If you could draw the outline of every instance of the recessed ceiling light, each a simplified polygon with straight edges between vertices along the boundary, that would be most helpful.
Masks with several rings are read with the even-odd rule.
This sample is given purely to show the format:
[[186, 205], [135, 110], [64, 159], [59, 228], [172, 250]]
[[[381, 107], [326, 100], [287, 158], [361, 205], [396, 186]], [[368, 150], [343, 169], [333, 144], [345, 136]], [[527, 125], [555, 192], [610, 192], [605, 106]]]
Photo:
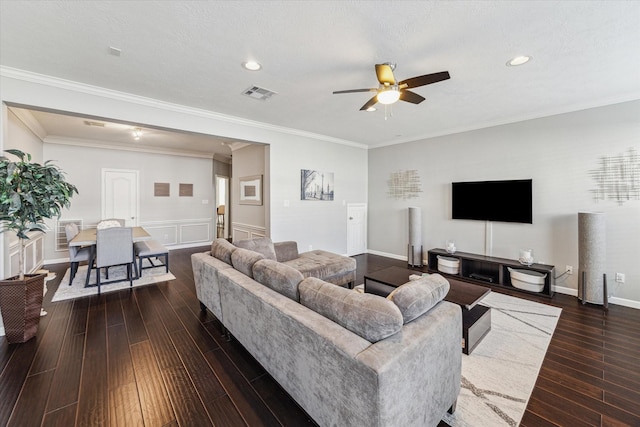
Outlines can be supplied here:
[[513, 58], [506, 63], [507, 66], [517, 66], [522, 65], [530, 61], [533, 58], [530, 56], [526, 56], [522, 55], [524, 56], [518, 56]]
[[257, 71], [261, 69], [262, 67], [260, 63], [253, 61], [247, 61], [242, 63], [242, 67], [250, 71]]

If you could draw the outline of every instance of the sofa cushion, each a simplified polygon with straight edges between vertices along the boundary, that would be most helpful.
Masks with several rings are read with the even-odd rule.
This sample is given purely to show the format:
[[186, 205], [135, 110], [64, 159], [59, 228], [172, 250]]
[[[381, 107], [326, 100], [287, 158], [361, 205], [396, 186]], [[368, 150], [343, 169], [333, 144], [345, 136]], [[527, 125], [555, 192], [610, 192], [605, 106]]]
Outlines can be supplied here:
[[304, 279], [298, 286], [301, 304], [337, 323], [356, 334], [373, 343], [379, 341], [400, 331], [403, 324], [402, 314], [396, 305], [386, 299], [376, 295], [355, 292], [323, 281], [314, 277]]
[[247, 249], [256, 252], [261, 253], [266, 259], [277, 260], [276, 254], [272, 240], [268, 237], [259, 238], [242, 240], [233, 243], [237, 246], [235, 247]]
[[306, 277], [315, 277], [324, 279], [356, 270], [356, 263], [355, 259], [330, 252], [321, 250], [312, 251], [301, 253], [298, 258], [286, 262], [286, 264], [301, 272]]
[[256, 262], [253, 266], [253, 275], [255, 280], [285, 296], [297, 302], [300, 300], [298, 288], [298, 284], [304, 279], [303, 274], [291, 267], [273, 260], [264, 259]]
[[299, 255], [297, 246], [297, 242], [293, 241], [285, 241], [281, 242], [274, 242], [274, 249], [277, 257], [277, 261], [284, 262], [292, 260], [298, 258]]
[[416, 280], [412, 280], [400, 286], [390, 293], [386, 298], [398, 306], [402, 314], [404, 323], [410, 322], [428, 311], [446, 296], [450, 288], [450, 284], [444, 277], [439, 274], [432, 274], [422, 277]]
[[231, 255], [232, 263], [233, 267], [237, 270], [246, 275], [253, 278], [253, 265], [258, 261], [265, 258], [262, 254], [246, 249], [241, 248], [237, 248]]
[[232, 244], [225, 239], [219, 238], [212, 242], [211, 251], [211, 255], [216, 258], [230, 265], [232, 264], [231, 255], [237, 248]]

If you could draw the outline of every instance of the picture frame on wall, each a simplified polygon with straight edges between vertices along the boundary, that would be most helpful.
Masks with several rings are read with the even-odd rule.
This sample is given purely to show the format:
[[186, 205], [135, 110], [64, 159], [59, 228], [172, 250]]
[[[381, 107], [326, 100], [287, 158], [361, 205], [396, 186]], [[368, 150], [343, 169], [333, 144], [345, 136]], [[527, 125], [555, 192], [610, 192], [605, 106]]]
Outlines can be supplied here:
[[303, 200], [328, 201], [334, 201], [334, 173], [317, 170], [301, 169], [301, 176], [300, 199]]
[[248, 205], [262, 205], [262, 175], [255, 175], [251, 176], [243, 177], [239, 178], [240, 188], [239, 204]]

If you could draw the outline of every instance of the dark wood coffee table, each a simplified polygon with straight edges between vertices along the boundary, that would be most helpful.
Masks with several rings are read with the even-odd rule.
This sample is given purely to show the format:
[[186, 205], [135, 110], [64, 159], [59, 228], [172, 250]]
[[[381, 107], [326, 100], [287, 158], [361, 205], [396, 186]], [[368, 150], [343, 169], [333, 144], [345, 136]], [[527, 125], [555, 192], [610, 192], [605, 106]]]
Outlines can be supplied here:
[[[470, 354], [477, 345], [491, 329], [491, 308], [477, 304], [492, 290], [482, 286], [447, 277], [450, 284], [450, 289], [444, 300], [460, 305], [462, 309], [463, 320], [462, 343], [462, 349], [465, 354]], [[421, 275], [423, 272], [401, 267], [393, 266], [364, 275], [364, 291], [385, 297], [396, 288], [409, 281], [409, 275]]]

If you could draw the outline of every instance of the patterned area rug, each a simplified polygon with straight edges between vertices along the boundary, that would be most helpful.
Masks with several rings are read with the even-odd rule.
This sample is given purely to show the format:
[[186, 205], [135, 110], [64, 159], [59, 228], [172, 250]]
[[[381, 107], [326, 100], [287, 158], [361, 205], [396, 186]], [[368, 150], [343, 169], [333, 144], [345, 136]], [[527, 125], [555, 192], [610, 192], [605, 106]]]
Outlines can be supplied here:
[[[53, 302], [70, 299], [88, 296], [97, 294], [97, 286], [85, 287], [85, 280], [88, 266], [84, 265], [79, 267], [72, 284], [69, 287], [70, 269], [67, 270], [55, 294], [52, 299]], [[174, 280], [175, 276], [171, 272], [167, 273], [164, 266], [151, 268], [143, 269], [141, 278], [133, 281], [133, 287], [143, 286], [160, 282]], [[129, 282], [126, 278], [126, 266], [117, 266], [109, 268], [109, 281], [116, 280], [122, 280], [115, 283], [105, 285], [101, 284], [101, 293], [106, 293], [129, 288]], [[91, 271], [90, 284], [96, 284], [96, 269]], [[101, 278], [101, 283], [108, 281], [105, 276], [104, 269], [102, 269]], [[148, 266], [148, 260], [144, 260], [143, 266]]]
[[462, 355], [462, 387], [454, 415], [447, 414], [443, 421], [454, 427], [517, 426], [522, 418], [535, 383], [547, 349], [561, 312], [560, 308], [550, 306], [498, 293], [492, 292], [483, 299], [481, 304], [492, 308], [492, 329], [477, 346], [470, 355]]

